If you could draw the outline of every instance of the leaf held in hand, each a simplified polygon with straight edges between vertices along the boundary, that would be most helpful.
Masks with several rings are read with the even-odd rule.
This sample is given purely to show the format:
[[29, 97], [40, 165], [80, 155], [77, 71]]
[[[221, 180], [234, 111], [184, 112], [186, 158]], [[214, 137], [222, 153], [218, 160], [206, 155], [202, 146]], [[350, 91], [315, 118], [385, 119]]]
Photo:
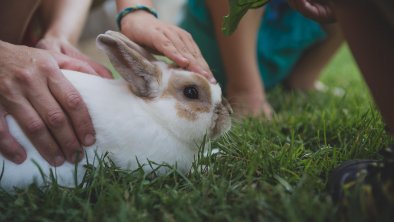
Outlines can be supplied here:
[[243, 16], [244, 16], [249, 9], [253, 9], [261, 7], [270, 1], [271, 0], [227, 0], [229, 1], [230, 11], [228, 15], [224, 17], [224, 23], [222, 29], [223, 33], [226, 35], [230, 35], [234, 32]]

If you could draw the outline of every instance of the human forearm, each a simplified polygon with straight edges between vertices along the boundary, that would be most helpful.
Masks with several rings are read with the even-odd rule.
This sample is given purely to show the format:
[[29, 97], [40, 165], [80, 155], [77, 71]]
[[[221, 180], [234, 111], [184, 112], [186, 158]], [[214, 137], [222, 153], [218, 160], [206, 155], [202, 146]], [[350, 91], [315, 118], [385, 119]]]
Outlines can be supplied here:
[[260, 23], [262, 11], [260, 10], [255, 10], [248, 12], [240, 23], [236, 31], [230, 36], [225, 36], [222, 32], [221, 28], [223, 20], [223, 16], [227, 13], [227, 1], [223, 0], [217, 1], [207, 1], [207, 5], [210, 11], [213, 21], [216, 37], [222, 58], [227, 77], [227, 81], [229, 85], [236, 84], [242, 87], [242, 85], [249, 88], [253, 85], [262, 90], [261, 78], [260, 78], [256, 55], [256, 40], [258, 27]]
[[[31, 18], [38, 7], [40, 2], [39, 0], [20, 1], [10, 0], [2, 0], [0, 3], [0, 40], [15, 44], [19, 44], [22, 42], [24, 34], [29, 23]], [[18, 12], [16, 17], [16, 12]]]
[[67, 39], [71, 44], [76, 44], [79, 38], [84, 24], [87, 17], [92, 0], [55, 0], [57, 1], [49, 0], [43, 0], [42, 7], [42, 12], [43, 20], [49, 22], [46, 24], [44, 24], [46, 28], [44, 34], [56, 37], [61, 38]]
[[240, 116], [251, 115], [255, 116], [264, 113], [266, 117], [270, 118], [272, 111], [270, 106], [265, 97], [265, 93], [257, 61], [256, 49], [257, 45], [257, 33], [260, 24], [262, 13], [262, 9], [249, 11], [245, 16], [238, 26], [237, 30], [230, 36], [225, 36], [222, 32], [223, 16], [227, 14], [228, 4], [226, 0], [220, 0], [216, 1], [207, 1], [206, 3], [212, 17], [216, 36], [227, 79], [227, 95], [235, 110]]

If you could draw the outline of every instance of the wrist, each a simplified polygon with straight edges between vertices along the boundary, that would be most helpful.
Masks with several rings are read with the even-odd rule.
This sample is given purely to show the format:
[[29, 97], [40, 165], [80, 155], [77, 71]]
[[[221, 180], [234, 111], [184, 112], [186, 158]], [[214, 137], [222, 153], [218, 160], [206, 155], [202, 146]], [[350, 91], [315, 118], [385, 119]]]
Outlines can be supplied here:
[[121, 30], [124, 22], [124, 20], [129, 20], [133, 18], [133, 17], [148, 16], [157, 18], [158, 16], [156, 10], [147, 6], [143, 5], [135, 5], [137, 6], [129, 7], [125, 8], [117, 14], [116, 18], [116, 22], [118, 26], [118, 29]]
[[16, 49], [12, 47], [26, 47], [28, 46], [20, 45], [16, 45], [12, 43], [10, 43], [6, 41], [0, 40], [0, 50], [1, 52], [5, 52], [5, 50], [14, 50]]
[[119, 31], [133, 41], [139, 42], [144, 40], [140, 39], [150, 37], [145, 34], [140, 35], [142, 34], [140, 33], [146, 33], [147, 30], [151, 30], [152, 26], [153, 28], [158, 20], [158, 19], [146, 12], [142, 11], [136, 11], [138, 12], [128, 14], [122, 19], [121, 24], [122, 29], [120, 30]]
[[73, 44], [76, 43], [73, 39], [72, 34], [71, 34], [64, 30], [55, 28], [51, 28], [46, 31], [43, 36], [42, 39], [46, 39], [54, 41], [65, 42], [65, 41]]
[[0, 39], [0, 49], [7, 46], [7, 44], [11, 44], [7, 42]]

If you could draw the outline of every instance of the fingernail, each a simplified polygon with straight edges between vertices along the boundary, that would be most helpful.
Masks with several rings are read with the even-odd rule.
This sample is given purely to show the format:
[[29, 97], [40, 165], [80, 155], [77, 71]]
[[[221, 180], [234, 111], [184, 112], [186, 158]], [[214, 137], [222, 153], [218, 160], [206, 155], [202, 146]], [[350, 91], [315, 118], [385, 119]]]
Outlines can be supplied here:
[[188, 59], [184, 57], [180, 57], [180, 60], [185, 63], [189, 63], [189, 60]]
[[205, 70], [206, 69], [200, 68], [201, 72], [200, 70], [200, 73], [208, 78], [213, 78], [212, 74]]
[[207, 78], [208, 78], [210, 83], [215, 84], [217, 83], [217, 81], [211, 74], [206, 71], [203, 71], [203, 75]]
[[62, 165], [60, 164], [64, 163], [65, 160], [63, 156], [61, 154], [60, 156], [56, 156], [54, 160], [54, 165], [57, 166]]
[[88, 146], [93, 145], [95, 141], [95, 137], [91, 134], [87, 134], [84, 139], [84, 145]]
[[73, 154], [72, 158], [72, 162], [75, 163], [80, 161], [83, 157], [83, 153], [81, 151], [77, 151]]
[[20, 164], [24, 162], [24, 156], [19, 154], [16, 154], [13, 158], [13, 162], [18, 163], [16, 164]]

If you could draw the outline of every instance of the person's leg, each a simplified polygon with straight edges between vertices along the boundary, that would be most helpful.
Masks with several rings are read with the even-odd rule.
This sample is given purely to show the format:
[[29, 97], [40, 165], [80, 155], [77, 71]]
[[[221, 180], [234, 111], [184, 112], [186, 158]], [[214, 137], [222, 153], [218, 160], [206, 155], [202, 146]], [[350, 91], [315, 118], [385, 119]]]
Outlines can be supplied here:
[[370, 89], [374, 99], [381, 113], [390, 133], [394, 136], [394, 44], [394, 33], [393, 29], [385, 19], [381, 15], [372, 2], [368, 0], [335, 0], [333, 4], [337, 18], [341, 26], [344, 35], [347, 41], [364, 78]]
[[266, 98], [264, 86], [260, 73], [256, 51], [257, 45], [257, 37], [263, 13], [263, 9], [257, 9], [248, 11], [239, 23], [236, 31], [231, 36], [225, 36], [222, 31], [223, 18], [228, 12], [228, 0], [215, 1], [206, 1], [206, 5], [211, 16], [217, 42], [221, 56], [221, 60], [223, 64], [227, 82], [226, 91], [226, 95], [233, 107], [235, 114], [239, 116], [258, 116], [263, 114], [270, 120], [273, 111]]
[[36, 11], [41, 3], [41, 0], [20, 1], [10, 0], [2, 0], [0, 3], [0, 40], [2, 40], [14, 44], [21, 44], [27, 28], [30, 22], [33, 15]]
[[[343, 35], [347, 41], [364, 78], [383, 117], [389, 133], [394, 137], [394, 55], [394, 28], [384, 15], [383, 17], [381, 11], [377, 10], [372, 0], [333, 0], [333, 6], [337, 19], [343, 31]], [[385, 206], [388, 204], [394, 204], [394, 145], [380, 151], [384, 160], [351, 160], [343, 163], [333, 171], [329, 180], [328, 187], [335, 200], [343, 198], [344, 191], [362, 185], [362, 190], [370, 190], [364, 193], [374, 200], [378, 204]]]
[[322, 42], [316, 44], [306, 51], [294, 67], [291, 73], [285, 82], [286, 86], [292, 89], [303, 90], [308, 90], [315, 89], [315, 84], [322, 70], [325, 66], [330, 60], [336, 52], [339, 47], [343, 41], [343, 37], [341, 33], [339, 25], [335, 24], [327, 24], [322, 26], [327, 33], [327, 38]]

